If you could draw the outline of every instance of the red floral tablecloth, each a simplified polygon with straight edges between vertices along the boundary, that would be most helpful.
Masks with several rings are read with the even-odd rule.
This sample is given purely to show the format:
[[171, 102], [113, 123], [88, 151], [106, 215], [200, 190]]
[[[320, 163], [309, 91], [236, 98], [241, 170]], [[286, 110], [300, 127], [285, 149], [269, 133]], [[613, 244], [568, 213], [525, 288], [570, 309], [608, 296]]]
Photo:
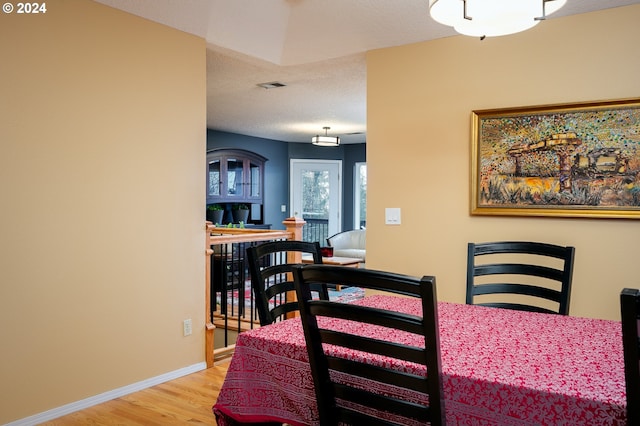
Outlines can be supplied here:
[[[446, 416], [448, 425], [572, 425], [626, 425], [624, 371], [620, 322], [613, 321], [534, 313], [440, 302], [438, 306]], [[311, 374], [300, 319], [296, 318], [243, 333], [239, 336], [224, 384], [213, 410], [220, 426], [256, 422], [284, 422], [294, 425], [319, 425]], [[389, 296], [373, 296], [354, 302], [420, 315], [420, 305], [414, 300]], [[372, 326], [363, 333], [376, 333], [380, 329]]]

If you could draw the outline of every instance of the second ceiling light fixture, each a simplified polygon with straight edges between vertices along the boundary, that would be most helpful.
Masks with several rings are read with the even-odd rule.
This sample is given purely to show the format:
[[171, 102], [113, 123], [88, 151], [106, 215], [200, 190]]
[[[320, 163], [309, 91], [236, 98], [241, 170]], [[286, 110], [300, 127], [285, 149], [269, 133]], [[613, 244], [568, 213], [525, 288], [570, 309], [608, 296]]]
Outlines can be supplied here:
[[322, 127], [325, 131], [325, 135], [317, 135], [312, 138], [312, 144], [319, 146], [326, 146], [335, 147], [340, 145], [340, 138], [336, 136], [328, 136], [328, 131], [331, 127]]

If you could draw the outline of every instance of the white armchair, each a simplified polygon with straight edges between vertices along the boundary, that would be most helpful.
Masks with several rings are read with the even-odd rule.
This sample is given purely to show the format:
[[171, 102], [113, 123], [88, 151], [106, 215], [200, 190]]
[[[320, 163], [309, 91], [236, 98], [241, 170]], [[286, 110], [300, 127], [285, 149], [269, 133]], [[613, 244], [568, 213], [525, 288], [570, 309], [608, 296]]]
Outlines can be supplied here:
[[356, 230], [344, 231], [327, 238], [327, 242], [330, 247], [333, 247], [333, 255], [337, 257], [345, 257], [358, 258], [365, 262], [366, 258], [366, 229], [358, 229]]

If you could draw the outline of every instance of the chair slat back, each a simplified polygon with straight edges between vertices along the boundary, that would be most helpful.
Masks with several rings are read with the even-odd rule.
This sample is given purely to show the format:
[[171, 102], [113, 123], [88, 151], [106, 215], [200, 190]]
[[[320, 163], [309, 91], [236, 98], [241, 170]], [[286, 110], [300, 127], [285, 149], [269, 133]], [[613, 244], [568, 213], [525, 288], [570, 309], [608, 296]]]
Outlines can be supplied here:
[[[247, 248], [246, 252], [251, 281], [252, 290], [254, 295], [257, 313], [261, 326], [270, 324], [287, 317], [291, 313], [298, 311], [298, 305], [295, 297], [295, 288], [291, 273], [295, 264], [288, 261], [289, 253], [298, 252], [302, 254], [311, 254], [315, 264], [322, 263], [322, 258], [319, 243], [294, 240], [279, 240], [266, 242], [252, 247]], [[328, 300], [329, 296], [327, 288], [321, 286], [313, 289], [318, 293], [320, 298]]]
[[626, 288], [620, 293], [621, 314], [626, 387], [627, 407], [627, 425], [640, 425], [640, 329], [639, 325], [640, 319], [640, 290], [636, 289]]
[[[513, 241], [504, 242], [468, 243], [467, 264], [467, 282], [466, 303], [503, 308], [568, 315], [570, 298], [575, 251], [574, 247], [535, 242]], [[505, 294], [524, 296], [515, 301], [497, 296], [493, 301], [483, 295], [505, 295]], [[544, 261], [545, 259], [558, 259], [560, 267]], [[504, 262], [505, 255], [518, 260], [517, 262]], [[546, 301], [554, 302], [551, 307]]]
[[[339, 423], [375, 425], [402, 424], [402, 418], [438, 426], [444, 423], [444, 414], [435, 277], [418, 278], [386, 272], [329, 265], [306, 265], [295, 269], [294, 276], [319, 410], [320, 425], [335, 425]], [[413, 315], [367, 306], [314, 299], [310, 291], [314, 284], [355, 286], [367, 289], [379, 290], [421, 299], [422, 316]], [[414, 398], [394, 398], [371, 390], [379, 385], [406, 389]], [[398, 333], [411, 333], [421, 336], [419, 345], [414, 346], [404, 340], [401, 344], [397, 339]], [[398, 364], [409, 362], [424, 366], [422, 374], [400, 370]], [[339, 380], [347, 374], [357, 382], [376, 381], [376, 386], [354, 386], [351, 381]], [[362, 334], [362, 324], [381, 325], [380, 332]], [[393, 358], [401, 362], [372, 361], [379, 354], [386, 360]], [[372, 409], [382, 410], [384, 415], [375, 414]], [[399, 423], [391, 423], [391, 419], [401, 419]], [[335, 321], [326, 319], [348, 320], [346, 327], [344, 321]], [[345, 357], [346, 353], [359, 355]]]

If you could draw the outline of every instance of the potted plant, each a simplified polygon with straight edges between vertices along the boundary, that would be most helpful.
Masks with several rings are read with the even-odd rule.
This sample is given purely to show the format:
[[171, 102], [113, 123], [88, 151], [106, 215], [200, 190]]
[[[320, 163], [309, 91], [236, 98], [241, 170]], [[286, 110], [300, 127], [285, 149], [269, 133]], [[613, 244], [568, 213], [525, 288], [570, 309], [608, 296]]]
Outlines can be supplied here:
[[234, 204], [232, 207], [232, 215], [234, 223], [247, 223], [249, 212], [249, 206], [246, 204], [239, 203], [241, 204]]
[[217, 225], [222, 223], [224, 212], [224, 207], [218, 204], [212, 204], [207, 206], [207, 215], [206, 213], [207, 220]]

